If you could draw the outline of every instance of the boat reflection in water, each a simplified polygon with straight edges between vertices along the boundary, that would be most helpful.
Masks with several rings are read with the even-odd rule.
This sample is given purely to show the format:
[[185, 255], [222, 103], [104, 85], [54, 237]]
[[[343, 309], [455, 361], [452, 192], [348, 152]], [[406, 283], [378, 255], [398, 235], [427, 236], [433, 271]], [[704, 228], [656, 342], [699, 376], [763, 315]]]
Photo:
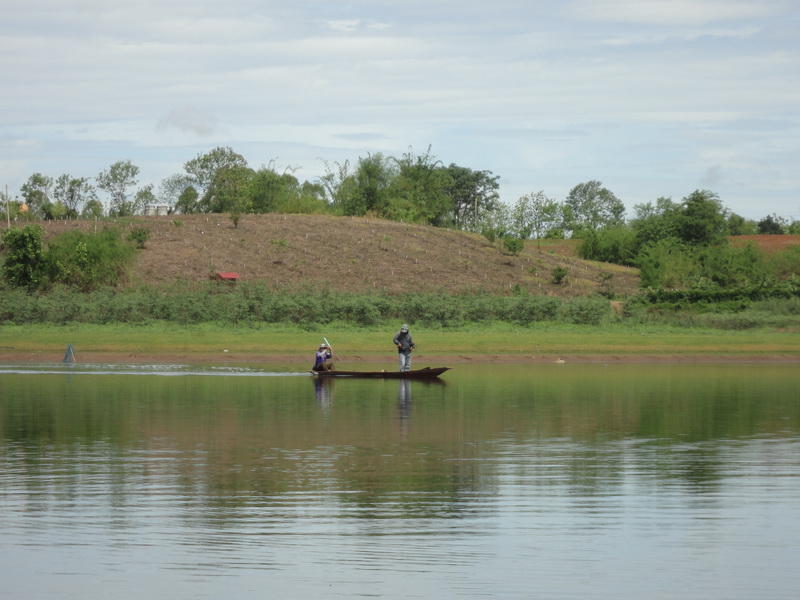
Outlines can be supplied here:
[[366, 378], [389, 379], [426, 380], [435, 379], [450, 369], [450, 367], [426, 367], [422, 369], [403, 371], [394, 370], [368, 371], [337, 370], [314, 372], [318, 378]]

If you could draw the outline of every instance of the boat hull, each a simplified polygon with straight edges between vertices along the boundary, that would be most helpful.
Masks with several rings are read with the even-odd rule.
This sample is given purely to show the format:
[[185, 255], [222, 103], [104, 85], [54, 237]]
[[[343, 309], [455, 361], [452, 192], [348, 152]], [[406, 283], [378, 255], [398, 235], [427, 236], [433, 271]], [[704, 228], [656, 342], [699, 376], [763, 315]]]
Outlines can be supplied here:
[[331, 371], [313, 372], [314, 375], [321, 378], [364, 378], [387, 379], [433, 379], [438, 377], [451, 368], [449, 367], [439, 367], [435, 368], [427, 367], [426, 368], [406, 371], [349, 371], [337, 370]]

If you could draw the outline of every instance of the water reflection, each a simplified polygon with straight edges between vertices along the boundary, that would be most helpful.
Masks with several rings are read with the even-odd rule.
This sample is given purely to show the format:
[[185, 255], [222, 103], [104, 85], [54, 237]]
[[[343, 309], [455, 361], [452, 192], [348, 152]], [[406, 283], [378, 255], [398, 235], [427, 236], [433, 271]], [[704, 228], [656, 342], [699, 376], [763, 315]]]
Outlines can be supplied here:
[[407, 380], [398, 380], [397, 404], [398, 410], [398, 418], [401, 428], [401, 439], [407, 440], [408, 429], [411, 412], [412, 397], [411, 390], [411, 381]]
[[[796, 369], [771, 366], [554, 367], [535, 369], [525, 366], [452, 371], [444, 382], [325, 380], [284, 371], [286, 376], [182, 371], [174, 376], [79, 371], [0, 372], [0, 569], [9, 597], [43, 597], [60, 590], [63, 597], [259, 597], [264, 593], [295, 598], [372, 595], [382, 597], [582, 597], [716, 598], [787, 597], [800, 585], [792, 549], [800, 533], [800, 377]], [[237, 585], [218, 583], [220, 574]]]
[[333, 397], [333, 390], [335, 382], [334, 378], [330, 378], [312, 377], [315, 390], [315, 395], [317, 403], [323, 415], [326, 419], [329, 415]]

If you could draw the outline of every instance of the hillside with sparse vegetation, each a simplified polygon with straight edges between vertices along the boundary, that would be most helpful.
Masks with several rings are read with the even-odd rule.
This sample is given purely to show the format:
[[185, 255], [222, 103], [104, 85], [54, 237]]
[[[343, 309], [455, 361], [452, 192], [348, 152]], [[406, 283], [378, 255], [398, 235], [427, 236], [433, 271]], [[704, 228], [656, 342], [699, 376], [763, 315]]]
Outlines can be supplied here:
[[238, 272], [241, 283], [262, 283], [283, 291], [332, 290], [361, 293], [386, 292], [393, 294], [438, 291], [457, 293], [482, 291], [494, 294], [528, 293], [565, 297], [602, 293], [616, 297], [635, 293], [639, 283], [636, 269], [582, 260], [573, 255], [574, 242], [542, 244], [529, 240], [518, 253], [506, 250], [503, 240], [490, 241], [482, 235], [461, 231], [371, 218], [270, 214], [242, 216], [237, 228], [225, 214], [136, 217], [96, 222], [87, 220], [42, 222], [46, 241], [72, 230], [89, 232], [109, 227], [119, 227], [124, 233], [144, 229], [148, 234], [130, 269], [124, 286], [155, 285], [179, 283], [191, 286], [209, 281], [218, 272]]

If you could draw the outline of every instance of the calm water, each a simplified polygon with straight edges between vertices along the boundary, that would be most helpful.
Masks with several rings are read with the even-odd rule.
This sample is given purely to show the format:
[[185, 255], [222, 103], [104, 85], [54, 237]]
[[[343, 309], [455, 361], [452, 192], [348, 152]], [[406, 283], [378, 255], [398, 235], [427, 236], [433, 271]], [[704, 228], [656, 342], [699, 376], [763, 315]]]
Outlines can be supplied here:
[[0, 598], [127, 599], [507, 598], [795, 599], [800, 589], [800, 373], [797, 365], [636, 365], [462, 366], [446, 374], [442, 385], [344, 379], [322, 386], [282, 364], [265, 368], [113, 367], [0, 365]]

